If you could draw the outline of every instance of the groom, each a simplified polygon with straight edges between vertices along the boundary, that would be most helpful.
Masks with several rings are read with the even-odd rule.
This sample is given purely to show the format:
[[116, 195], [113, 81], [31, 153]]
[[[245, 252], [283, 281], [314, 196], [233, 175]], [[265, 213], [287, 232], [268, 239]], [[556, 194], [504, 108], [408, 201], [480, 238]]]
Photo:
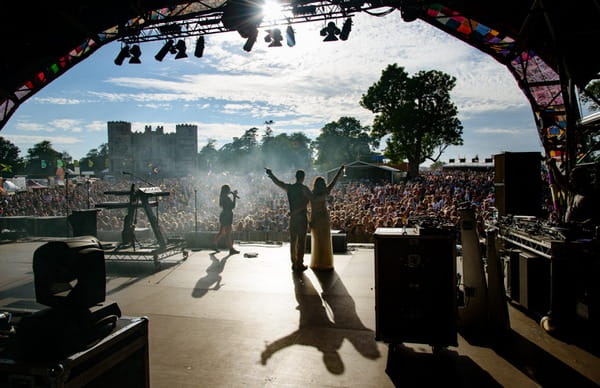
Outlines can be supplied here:
[[278, 186], [287, 192], [287, 194], [290, 210], [290, 221], [289, 225], [290, 237], [290, 249], [293, 272], [301, 272], [306, 270], [307, 268], [303, 261], [304, 254], [305, 250], [306, 236], [308, 228], [307, 207], [311, 197], [311, 193], [308, 187], [303, 184], [305, 174], [303, 170], [298, 170], [295, 175], [297, 181], [293, 184], [288, 184], [281, 181], [275, 177], [271, 170], [266, 168], [266, 172], [270, 179]]

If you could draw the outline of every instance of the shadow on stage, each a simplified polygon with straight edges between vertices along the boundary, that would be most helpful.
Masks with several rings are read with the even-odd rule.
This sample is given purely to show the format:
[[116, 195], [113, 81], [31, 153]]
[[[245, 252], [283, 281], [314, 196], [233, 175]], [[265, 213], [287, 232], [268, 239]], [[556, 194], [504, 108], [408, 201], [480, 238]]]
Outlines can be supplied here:
[[330, 373], [338, 375], [344, 373], [345, 367], [344, 362], [339, 352], [344, 340], [348, 340], [363, 357], [370, 359], [376, 359], [381, 356], [374, 338], [374, 332], [363, 325], [356, 312], [355, 303], [341, 280], [335, 271], [316, 273], [323, 291], [320, 296], [309, 278], [303, 274], [293, 275], [296, 299], [298, 303], [299, 317], [299, 326], [297, 330], [268, 344], [261, 354], [261, 364], [266, 365], [269, 359], [276, 353], [294, 345], [312, 346], [321, 352], [324, 365]]
[[458, 387], [503, 387], [492, 376], [473, 361], [469, 356], [459, 355], [456, 351], [445, 349], [436, 354], [419, 352], [402, 344], [390, 344], [389, 348], [386, 372], [396, 387], [422, 387], [435, 386]]
[[206, 275], [198, 280], [192, 291], [192, 296], [196, 298], [200, 298], [207, 294], [208, 290], [215, 291], [220, 289], [222, 285], [222, 278], [221, 274], [224, 269], [228, 259], [231, 255], [229, 254], [221, 259], [217, 258], [215, 253], [208, 254], [212, 263], [206, 268]]
[[495, 352], [537, 383], [545, 387], [557, 386], [567, 382], [567, 385], [575, 387], [598, 387], [595, 383], [551, 354], [518, 333], [512, 330], [503, 338], [504, 339], [492, 348]]

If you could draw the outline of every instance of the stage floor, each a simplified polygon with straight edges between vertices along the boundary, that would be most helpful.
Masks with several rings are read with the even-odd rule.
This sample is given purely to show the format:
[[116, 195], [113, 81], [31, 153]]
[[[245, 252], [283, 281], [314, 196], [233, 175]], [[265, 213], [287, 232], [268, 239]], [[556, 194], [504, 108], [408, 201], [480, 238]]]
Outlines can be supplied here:
[[[236, 245], [242, 254], [230, 256], [226, 252], [192, 251], [185, 262], [177, 256], [163, 262], [159, 271], [151, 262], [107, 262], [107, 299], [116, 301], [125, 316], [148, 316], [150, 329], [150, 373], [152, 387], [247, 387], [368, 387], [427, 386], [441, 383], [447, 386], [501, 386], [522, 387], [568, 385], [573, 387], [600, 385], [600, 359], [597, 352], [574, 343], [566, 343], [543, 332], [534, 320], [510, 305], [511, 334], [501, 346], [496, 348], [470, 343], [459, 335], [459, 347], [450, 347], [434, 358], [428, 345], [406, 344], [388, 355], [388, 345], [374, 340], [375, 321], [374, 290], [374, 250], [365, 246], [335, 256], [335, 272], [319, 276], [310, 270], [297, 277], [290, 272], [289, 245], [242, 245]], [[36, 310], [31, 263], [34, 250], [44, 242], [0, 244], [0, 306]], [[244, 257], [244, 253], [258, 253], [257, 257]], [[304, 262], [311, 262], [308, 254]]]

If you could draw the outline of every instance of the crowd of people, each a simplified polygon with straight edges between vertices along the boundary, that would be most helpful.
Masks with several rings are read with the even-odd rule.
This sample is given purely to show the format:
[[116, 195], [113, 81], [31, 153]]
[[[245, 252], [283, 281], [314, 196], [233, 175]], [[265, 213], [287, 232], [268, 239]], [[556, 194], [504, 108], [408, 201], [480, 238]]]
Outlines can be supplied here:
[[[457, 225], [459, 220], [458, 206], [467, 201], [475, 206], [480, 219], [485, 220], [493, 215], [494, 201], [493, 171], [437, 171], [424, 173], [418, 179], [399, 183], [341, 180], [329, 194], [329, 209], [332, 229], [346, 231], [350, 242], [360, 242], [371, 241], [373, 232], [379, 227], [402, 227], [417, 217], [428, 216], [435, 217], [445, 224]], [[158, 179], [151, 177], [152, 183], [171, 195], [159, 198], [158, 214], [161, 227], [169, 236], [180, 235], [193, 231], [219, 231], [219, 192], [222, 185], [227, 184], [238, 191], [239, 199], [234, 210], [233, 230], [239, 232], [261, 231], [288, 232], [289, 211], [285, 193], [274, 187], [267, 176], [250, 174], [242, 176], [209, 173], [196, 177]], [[19, 192], [0, 198], [0, 216], [63, 216], [73, 209], [93, 208], [98, 204], [108, 202], [127, 202], [129, 197], [105, 194], [106, 191], [128, 191], [134, 182], [138, 188], [150, 185], [141, 181], [121, 180], [104, 181], [98, 180], [91, 183], [45, 188]], [[98, 231], [118, 231], [122, 229], [126, 209], [104, 209], [98, 213]], [[150, 227], [143, 211], [138, 210], [135, 222], [136, 227]], [[307, 176], [306, 183], [312, 188], [312, 177]], [[289, 179], [293, 178], [293, 172], [289, 172]]]

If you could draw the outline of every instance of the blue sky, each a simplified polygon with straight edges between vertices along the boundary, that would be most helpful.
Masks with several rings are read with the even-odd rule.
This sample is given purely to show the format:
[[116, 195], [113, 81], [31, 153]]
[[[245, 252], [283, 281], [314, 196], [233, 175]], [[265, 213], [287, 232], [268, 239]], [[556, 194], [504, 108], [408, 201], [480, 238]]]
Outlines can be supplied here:
[[235, 32], [207, 36], [204, 57], [193, 57], [194, 38], [187, 40], [189, 58], [177, 60], [168, 55], [161, 63], [153, 59], [162, 42], [142, 43], [142, 64], [115, 65], [113, 61], [120, 49], [120, 43], [114, 42], [103, 47], [90, 57], [47, 86], [19, 108], [0, 133], [20, 147], [22, 157], [32, 145], [45, 139], [50, 140], [58, 151], [66, 151], [77, 160], [107, 140], [106, 121], [130, 121], [135, 130], [142, 131], [145, 125], [163, 125], [166, 132], [174, 131], [176, 123], [197, 123], [199, 130], [199, 149], [211, 137], [222, 145], [255, 125], [263, 129], [265, 120], [274, 120], [274, 133], [300, 131], [313, 139], [325, 124], [342, 116], [355, 116], [364, 125], [372, 125], [373, 115], [359, 105], [360, 97], [380, 76], [383, 69], [390, 63], [397, 63], [411, 74], [421, 70], [440, 70], [457, 77], [457, 87], [451, 92], [464, 128], [464, 146], [448, 148], [442, 159], [479, 156], [483, 158], [504, 151], [542, 151], [529, 104], [507, 69], [486, 55], [458, 40], [420, 21], [402, 22], [399, 11], [383, 17], [360, 14], [355, 17], [352, 31], [347, 41], [323, 42], [319, 33], [323, 22], [295, 24], [297, 46], [269, 48], [262, 29], [251, 53], [241, 50], [245, 41]]

